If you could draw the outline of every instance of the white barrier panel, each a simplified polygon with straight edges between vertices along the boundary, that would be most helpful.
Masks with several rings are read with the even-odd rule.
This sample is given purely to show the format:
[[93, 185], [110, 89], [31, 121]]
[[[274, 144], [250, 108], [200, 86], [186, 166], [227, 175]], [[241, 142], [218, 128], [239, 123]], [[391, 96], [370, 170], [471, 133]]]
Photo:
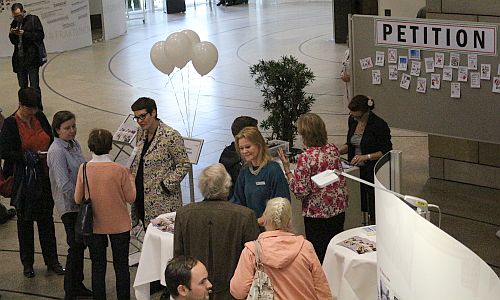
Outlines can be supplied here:
[[[44, 28], [45, 36], [44, 42], [48, 52], [58, 52], [76, 49], [88, 46], [92, 44], [89, 9], [88, 1], [76, 0], [68, 0], [64, 1], [58, 0], [25, 0], [21, 2], [28, 13], [37, 15], [40, 19]], [[4, 57], [11, 56], [13, 52], [13, 46], [8, 37], [11, 20], [11, 10], [6, 1], [0, 2], [0, 28], [2, 29], [0, 37], [0, 57]], [[11, 4], [16, 1], [10, 1]]]
[[[419, 215], [399, 198], [387, 192], [376, 189], [377, 241], [377, 262], [378, 299], [387, 300], [419, 300], [442, 299], [465, 300], [500, 300], [500, 280], [493, 270], [478, 256], [458, 241]], [[380, 186], [385, 186], [378, 180], [375, 176], [375, 185]]]
[[104, 39], [109, 40], [117, 37], [126, 33], [127, 29], [126, 18], [125, 11], [126, 13], [125, 1], [121, 0], [103, 0], [102, 3], [103, 12], [102, 13], [103, 27]]

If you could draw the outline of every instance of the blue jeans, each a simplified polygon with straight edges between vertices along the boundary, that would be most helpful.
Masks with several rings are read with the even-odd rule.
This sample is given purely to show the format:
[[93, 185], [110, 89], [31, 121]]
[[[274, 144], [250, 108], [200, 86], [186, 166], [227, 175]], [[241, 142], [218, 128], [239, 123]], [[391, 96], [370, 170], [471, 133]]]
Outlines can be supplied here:
[[130, 238], [130, 231], [117, 234], [94, 234], [90, 237], [88, 245], [89, 247], [92, 264], [92, 282], [93, 298], [99, 300], [106, 299], [106, 291], [105, 282], [107, 262], [106, 255], [108, 243], [108, 236], [111, 243], [114, 271], [115, 269], [116, 287], [117, 299], [122, 300], [126, 300], [130, 299], [130, 275], [128, 263], [129, 246]]

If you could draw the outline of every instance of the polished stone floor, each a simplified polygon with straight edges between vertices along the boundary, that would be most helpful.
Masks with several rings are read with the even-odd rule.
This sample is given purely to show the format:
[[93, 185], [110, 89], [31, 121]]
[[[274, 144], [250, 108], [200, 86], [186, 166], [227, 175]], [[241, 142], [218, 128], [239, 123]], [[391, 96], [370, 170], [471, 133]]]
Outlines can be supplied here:
[[[317, 97], [311, 111], [320, 114], [327, 124], [330, 141], [340, 144], [344, 142], [347, 126], [347, 117], [343, 97], [343, 86], [339, 78], [341, 62], [346, 46], [333, 43], [331, 2], [299, 1], [259, 1], [244, 5], [217, 8], [213, 3], [196, 2], [196, 6], [189, 6], [186, 14], [168, 15], [158, 12], [148, 14], [145, 25], [139, 20], [129, 21], [127, 34], [114, 40], [96, 43], [91, 47], [49, 55], [50, 60], [41, 71], [41, 85], [45, 110], [49, 120], [57, 110], [71, 110], [77, 115], [78, 131], [77, 139], [85, 146], [89, 130], [98, 127], [115, 131], [130, 110], [130, 106], [138, 97], [147, 96], [157, 100], [161, 119], [179, 130], [183, 135], [187, 134], [188, 121], [196, 117], [192, 136], [204, 139], [200, 162], [194, 168], [195, 179], [202, 168], [217, 161], [223, 147], [231, 142], [230, 124], [236, 116], [249, 115], [261, 120], [267, 116], [261, 107], [262, 98], [249, 75], [249, 65], [257, 63], [259, 59], [274, 59], [284, 55], [293, 55], [310, 67], [316, 76], [316, 81], [306, 90]], [[500, 241], [494, 234], [500, 227], [500, 191], [428, 178], [427, 134], [392, 128], [394, 149], [403, 150], [403, 164], [402, 193], [421, 197], [441, 206], [443, 213], [442, 228], [477, 253], [500, 275]], [[36, 278], [24, 279], [19, 259], [15, 220], [0, 226], [0, 293], [3, 299], [58, 299], [64, 297], [62, 277], [46, 273], [38, 244], [35, 266]], [[171, 79], [156, 70], [149, 60], [150, 47], [156, 42], [165, 39], [169, 34], [184, 29], [193, 29], [203, 39], [214, 43], [219, 50], [219, 61], [214, 70], [204, 78], [198, 78], [193, 69], [180, 71]], [[0, 59], [0, 88], [2, 92], [1, 106], [8, 115], [17, 108], [17, 83], [15, 75], [11, 72], [10, 59]], [[60, 260], [64, 263], [67, 249], [63, 225], [56, 215], [56, 228]], [[115, 298], [113, 269], [110, 262], [107, 277], [110, 299]], [[90, 287], [90, 262], [87, 258], [85, 283]], [[184, 202], [189, 202], [188, 184], [184, 182]], [[183, 105], [184, 94], [189, 89], [190, 105]], [[132, 283], [137, 269], [131, 267]], [[8, 203], [8, 199], [1, 199], [2, 203]], [[196, 190], [197, 201], [201, 197]]]

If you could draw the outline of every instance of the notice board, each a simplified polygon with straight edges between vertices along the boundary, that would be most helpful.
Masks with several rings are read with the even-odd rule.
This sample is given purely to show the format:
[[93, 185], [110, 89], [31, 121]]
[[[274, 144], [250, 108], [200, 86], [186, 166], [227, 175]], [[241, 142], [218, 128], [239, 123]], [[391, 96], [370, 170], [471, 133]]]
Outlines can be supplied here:
[[391, 127], [406, 129], [434, 134], [500, 144], [500, 68], [498, 28], [497, 24], [425, 19], [409, 19], [354, 15], [350, 20], [349, 44], [351, 51], [352, 82], [354, 95], [363, 94], [372, 97], [375, 101], [375, 112], [387, 121]]

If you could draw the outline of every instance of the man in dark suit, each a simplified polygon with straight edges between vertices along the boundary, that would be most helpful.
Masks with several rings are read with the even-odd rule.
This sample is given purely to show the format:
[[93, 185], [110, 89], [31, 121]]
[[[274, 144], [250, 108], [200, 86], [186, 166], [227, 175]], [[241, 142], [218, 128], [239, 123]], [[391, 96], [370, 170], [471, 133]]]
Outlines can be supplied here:
[[259, 233], [259, 229], [254, 212], [249, 208], [228, 202], [227, 198], [231, 181], [222, 164], [214, 164], [204, 169], [201, 173], [199, 179], [199, 188], [204, 198], [202, 202], [190, 204], [178, 209], [176, 215], [174, 237], [174, 256], [185, 255], [196, 257], [208, 268], [208, 278], [213, 285], [212, 291], [213, 299], [232, 299], [229, 290], [229, 283], [236, 267], [242, 250], [245, 243], [256, 239]]

